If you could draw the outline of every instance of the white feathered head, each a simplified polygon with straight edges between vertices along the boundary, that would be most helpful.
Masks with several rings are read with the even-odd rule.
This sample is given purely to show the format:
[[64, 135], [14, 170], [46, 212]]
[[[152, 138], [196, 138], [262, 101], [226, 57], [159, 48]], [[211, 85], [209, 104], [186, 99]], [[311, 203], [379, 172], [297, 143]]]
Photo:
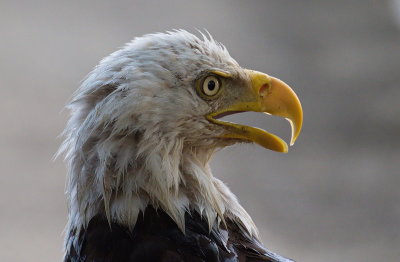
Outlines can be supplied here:
[[71, 117], [64, 132], [66, 139], [60, 150], [65, 153], [69, 171], [67, 191], [70, 203], [69, 226], [78, 230], [97, 214], [105, 214], [109, 220], [116, 221], [129, 226], [133, 226], [139, 213], [149, 205], [162, 209], [170, 215], [180, 228], [184, 230], [184, 213], [194, 209], [206, 217], [210, 226], [229, 217], [238, 221], [253, 235], [256, 231], [253, 222], [227, 187], [219, 180], [213, 177], [208, 165], [211, 155], [217, 149], [238, 142], [254, 142], [272, 150], [287, 152], [287, 145], [280, 138], [261, 129], [217, 120], [222, 116], [243, 111], [265, 112], [287, 118], [292, 124], [292, 144], [298, 136], [302, 123], [302, 112], [300, 103], [293, 91], [281, 81], [262, 73], [241, 68], [224, 47], [209, 36], [201, 39], [183, 30], [173, 32], [153, 34], [135, 39], [120, 50], [103, 59], [88, 76], [77, 91], [68, 107], [71, 109]]

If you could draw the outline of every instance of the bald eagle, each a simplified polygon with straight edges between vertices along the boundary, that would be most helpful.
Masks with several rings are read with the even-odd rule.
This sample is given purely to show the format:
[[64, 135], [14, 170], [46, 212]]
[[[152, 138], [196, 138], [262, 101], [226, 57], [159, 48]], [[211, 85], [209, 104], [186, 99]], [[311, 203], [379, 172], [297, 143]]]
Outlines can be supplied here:
[[64, 132], [65, 139], [59, 152], [65, 155], [68, 172], [67, 187], [66, 191], [69, 203], [69, 213], [66, 233], [64, 262], [194, 261], [231, 261], [292, 261], [271, 252], [261, 245], [256, 227], [250, 217], [227, 186], [213, 175], [209, 166], [209, 162], [216, 150], [240, 142], [253, 142], [265, 148], [286, 153], [289, 147], [281, 138], [257, 128], [224, 121], [220, 117], [246, 111], [263, 112], [285, 118], [291, 123], [292, 130], [291, 145], [300, 133], [302, 122], [302, 108], [296, 95], [289, 86], [280, 80], [263, 73], [242, 68], [229, 54], [226, 48], [209, 35], [196, 36], [184, 30], [170, 32], [151, 34], [136, 38], [121, 49], [104, 58], [85, 79], [68, 106], [71, 115]]

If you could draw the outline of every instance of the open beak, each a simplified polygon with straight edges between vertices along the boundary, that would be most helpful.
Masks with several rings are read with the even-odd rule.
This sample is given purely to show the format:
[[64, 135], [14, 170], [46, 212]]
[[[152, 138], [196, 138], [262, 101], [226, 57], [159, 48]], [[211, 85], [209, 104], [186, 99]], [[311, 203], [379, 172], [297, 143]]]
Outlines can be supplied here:
[[291, 88], [281, 80], [260, 72], [250, 70], [246, 70], [251, 80], [251, 89], [248, 91], [253, 93], [254, 101], [238, 102], [221, 111], [213, 113], [207, 116], [208, 120], [216, 124], [224, 126], [228, 133], [223, 134], [222, 138], [236, 139], [254, 142], [268, 149], [284, 153], [288, 152], [288, 144], [277, 136], [259, 128], [222, 121], [217, 119], [220, 116], [232, 112], [241, 112], [248, 111], [263, 112], [268, 114], [282, 117], [288, 120], [291, 125], [291, 136], [290, 145], [293, 145], [301, 131], [303, 118], [303, 114], [301, 104], [297, 96]]

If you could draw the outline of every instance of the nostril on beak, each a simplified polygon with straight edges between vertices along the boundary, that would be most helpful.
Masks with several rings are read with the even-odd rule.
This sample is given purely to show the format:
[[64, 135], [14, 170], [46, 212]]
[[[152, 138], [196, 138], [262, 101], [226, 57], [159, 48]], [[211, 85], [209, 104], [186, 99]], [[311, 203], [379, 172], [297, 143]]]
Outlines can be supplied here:
[[270, 85], [267, 83], [263, 85], [262, 86], [259, 90], [259, 95], [262, 97], [267, 96], [269, 92], [270, 88]]

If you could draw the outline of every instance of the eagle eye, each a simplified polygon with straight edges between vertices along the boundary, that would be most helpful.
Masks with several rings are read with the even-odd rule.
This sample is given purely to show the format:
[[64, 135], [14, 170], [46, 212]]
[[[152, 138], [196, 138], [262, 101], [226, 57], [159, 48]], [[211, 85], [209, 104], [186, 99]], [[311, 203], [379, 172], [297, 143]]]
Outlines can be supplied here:
[[219, 79], [215, 76], [211, 75], [213, 76], [208, 76], [205, 78], [201, 87], [201, 91], [206, 97], [211, 98], [218, 94], [221, 87], [221, 83]]

